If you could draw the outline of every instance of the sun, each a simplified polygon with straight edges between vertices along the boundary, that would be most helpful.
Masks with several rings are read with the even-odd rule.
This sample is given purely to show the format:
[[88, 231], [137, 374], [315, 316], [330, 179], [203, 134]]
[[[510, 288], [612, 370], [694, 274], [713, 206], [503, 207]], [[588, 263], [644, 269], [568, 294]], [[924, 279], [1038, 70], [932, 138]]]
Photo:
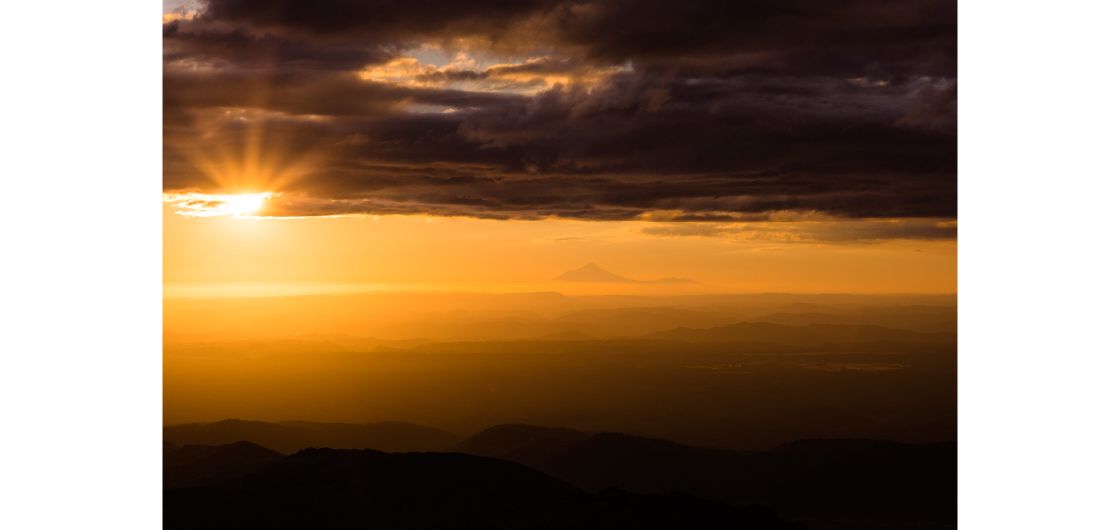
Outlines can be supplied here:
[[218, 195], [214, 197], [217, 203], [215, 209], [224, 214], [238, 217], [247, 216], [257, 213], [263, 208], [266, 199], [272, 194], [266, 192], [262, 193], [239, 194], [227, 195]]
[[280, 193], [269, 192], [230, 194], [209, 194], [193, 192], [185, 193], [164, 193], [164, 202], [170, 205], [178, 215], [190, 217], [215, 217], [219, 216], [234, 217], [253, 217], [261, 212], [268, 200]]

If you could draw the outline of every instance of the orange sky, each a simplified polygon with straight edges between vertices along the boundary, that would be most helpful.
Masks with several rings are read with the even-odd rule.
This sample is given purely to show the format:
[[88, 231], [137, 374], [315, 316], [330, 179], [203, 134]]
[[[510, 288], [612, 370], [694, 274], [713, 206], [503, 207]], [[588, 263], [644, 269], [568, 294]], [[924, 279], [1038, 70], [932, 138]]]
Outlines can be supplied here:
[[419, 216], [360, 216], [275, 219], [230, 216], [190, 217], [177, 214], [173, 206], [165, 204], [165, 293], [170, 296], [287, 294], [347, 290], [390, 289], [514, 291], [532, 290], [603, 291], [603, 286], [563, 286], [547, 280], [591, 261], [615, 273], [642, 280], [671, 276], [688, 277], [704, 284], [696, 289], [712, 292], [782, 292], [953, 293], [956, 287], [956, 239], [859, 239], [860, 234], [875, 234], [913, 221], [801, 221], [731, 224], [685, 222], [540, 220], [528, 221]]

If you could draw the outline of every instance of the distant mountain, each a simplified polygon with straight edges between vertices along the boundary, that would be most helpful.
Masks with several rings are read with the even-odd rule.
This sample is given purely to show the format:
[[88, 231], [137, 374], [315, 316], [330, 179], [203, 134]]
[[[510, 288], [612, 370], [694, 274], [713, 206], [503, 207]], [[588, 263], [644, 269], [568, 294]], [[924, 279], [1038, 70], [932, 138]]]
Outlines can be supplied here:
[[440, 451], [451, 447], [461, 439], [452, 433], [439, 429], [401, 422], [384, 422], [364, 424], [326, 423], [299, 421], [276, 423], [230, 419], [212, 423], [196, 423], [164, 427], [164, 439], [175, 444], [223, 445], [241, 441], [248, 441], [282, 453], [292, 453], [307, 447], [328, 447], [340, 449], [373, 449], [393, 452], [414, 451]]
[[636, 280], [618, 275], [605, 270], [593, 263], [589, 263], [579, 268], [565, 272], [553, 279], [557, 281], [580, 282], [623, 283], [640, 283]]
[[772, 507], [786, 518], [817, 522], [812, 527], [842, 528], [897, 528], [901, 527], [952, 528], [956, 507], [956, 444], [909, 444], [869, 440], [815, 440], [796, 442], [768, 451], [751, 453], [691, 447], [671, 442], [614, 433], [587, 434], [572, 430], [503, 424], [487, 429], [461, 443], [458, 449], [467, 453], [513, 460], [593, 491], [614, 487], [645, 494], [662, 494], [679, 491], [736, 505], [760, 505]]
[[593, 263], [589, 263], [579, 268], [566, 272], [554, 278], [554, 281], [575, 282], [642, 284], [676, 284], [680, 285], [687, 284], [698, 284], [694, 280], [677, 277], [668, 277], [655, 280], [643, 281], [622, 276], [605, 270]]
[[294, 529], [392, 528], [397, 530], [446, 529], [564, 530], [569, 529], [693, 529], [792, 530], [801, 527], [784, 522], [767, 509], [736, 508], [679, 494], [668, 496], [638, 495], [616, 490], [595, 494], [586, 493], [560, 480], [512, 462], [462, 454], [430, 453], [386, 453], [368, 450], [305, 449], [255, 473], [209, 488], [169, 488], [164, 490], [164, 527], [168, 529], [243, 529], [247, 528]]
[[166, 441], [164, 446], [163, 465], [164, 487], [202, 486], [219, 484], [227, 480], [244, 476], [259, 471], [283, 458], [282, 454], [248, 442], [243, 441], [219, 446], [196, 445], [178, 446]]

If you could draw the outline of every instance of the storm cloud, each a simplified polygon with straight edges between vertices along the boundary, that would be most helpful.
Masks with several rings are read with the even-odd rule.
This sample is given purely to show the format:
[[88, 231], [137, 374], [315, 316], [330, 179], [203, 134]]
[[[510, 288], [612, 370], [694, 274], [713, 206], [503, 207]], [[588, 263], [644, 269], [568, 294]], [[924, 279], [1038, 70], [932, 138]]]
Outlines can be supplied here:
[[[840, 218], [954, 218], [956, 214], [956, 4], [951, 0], [866, 1], [792, 0], [720, 2], [618, 1], [558, 2], [417, 0], [406, 2], [211, 0], [164, 24], [165, 191], [220, 193], [251, 184], [277, 193], [265, 215], [422, 214], [482, 217], [750, 221], [783, 212], [807, 212]], [[925, 237], [944, 237], [948, 230], [937, 229]]]

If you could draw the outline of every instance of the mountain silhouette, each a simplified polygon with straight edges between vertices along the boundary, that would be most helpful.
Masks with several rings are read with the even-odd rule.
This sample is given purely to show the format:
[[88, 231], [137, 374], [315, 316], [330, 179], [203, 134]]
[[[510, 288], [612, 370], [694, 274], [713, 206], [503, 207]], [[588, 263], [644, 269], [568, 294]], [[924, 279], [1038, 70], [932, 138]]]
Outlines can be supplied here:
[[304, 449], [250, 475], [210, 487], [168, 488], [164, 490], [164, 527], [170, 529], [241, 529], [248, 528], [297, 529], [387, 528], [398, 529], [504, 529], [509, 530], [592, 529], [737, 529], [780, 530], [802, 528], [783, 521], [767, 509], [729, 506], [684, 495], [641, 495], [615, 490], [593, 494], [516, 463], [491, 458], [451, 453], [387, 453], [367, 450]]
[[409, 451], [436, 451], [448, 449], [461, 439], [457, 436], [444, 430], [401, 422], [382, 422], [363, 424], [327, 423], [300, 421], [274, 423], [231, 419], [210, 423], [196, 423], [164, 427], [164, 439], [177, 445], [220, 445], [243, 441], [248, 441], [285, 454], [292, 453], [307, 447], [329, 447], [339, 449], [373, 449], [392, 452]]
[[769, 451], [745, 452], [692, 447], [661, 440], [611, 433], [590, 434], [572, 430], [503, 424], [487, 429], [461, 443], [457, 449], [467, 453], [508, 459], [542, 471], [593, 492], [612, 487], [645, 494], [682, 492], [735, 505], [761, 505], [771, 507], [784, 517], [824, 528], [895, 527], [914, 525], [924, 528], [948, 528], [954, 523], [956, 507], [956, 444], [911, 444], [866, 440], [814, 440], [791, 443]]
[[698, 284], [694, 280], [677, 277], [668, 277], [655, 280], [643, 281], [622, 276], [608, 271], [593, 263], [589, 263], [579, 268], [565, 272], [554, 278], [554, 281], [629, 284]]

